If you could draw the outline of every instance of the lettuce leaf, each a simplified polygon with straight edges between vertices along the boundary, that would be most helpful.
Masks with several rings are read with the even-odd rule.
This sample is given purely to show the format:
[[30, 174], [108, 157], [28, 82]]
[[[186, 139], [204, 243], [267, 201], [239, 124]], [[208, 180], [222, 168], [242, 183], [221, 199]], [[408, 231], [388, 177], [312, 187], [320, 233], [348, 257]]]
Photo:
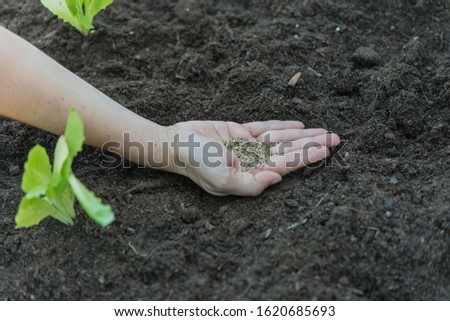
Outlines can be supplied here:
[[64, 135], [60, 136], [56, 144], [53, 165], [53, 172], [46, 150], [38, 144], [30, 150], [22, 180], [22, 189], [26, 194], [20, 203], [16, 218], [16, 228], [28, 227], [38, 224], [45, 218], [49, 216], [69, 225], [73, 224], [76, 214], [74, 207], [76, 197], [87, 214], [102, 227], [109, 225], [115, 218], [110, 206], [102, 204], [100, 199], [91, 192], [73, 175], [71, 167], [74, 159], [81, 150], [85, 139], [83, 122], [76, 112], [74, 108], [70, 108], [69, 114]]
[[110, 206], [102, 204], [101, 199], [95, 196], [95, 194], [87, 189], [73, 174], [69, 178], [69, 182], [73, 192], [86, 213], [98, 224], [103, 227], [107, 226], [114, 221], [115, 217], [113, 212]]
[[42, 198], [36, 197], [38, 198], [23, 198], [20, 203], [18, 212], [15, 218], [16, 222], [16, 228], [30, 227], [38, 224], [45, 218], [49, 216], [58, 215], [57, 210], [46, 200]]
[[55, 15], [59, 18], [73, 26], [85, 36], [88, 36], [90, 32], [94, 27], [92, 23], [93, 19], [98, 12], [104, 9], [111, 4], [114, 0], [41, 0], [41, 3]]
[[21, 188], [30, 198], [45, 195], [46, 190], [49, 185], [51, 181], [51, 166], [48, 155], [44, 147], [37, 145], [31, 149], [29, 153], [28, 158], [24, 166], [25, 170], [22, 180]]

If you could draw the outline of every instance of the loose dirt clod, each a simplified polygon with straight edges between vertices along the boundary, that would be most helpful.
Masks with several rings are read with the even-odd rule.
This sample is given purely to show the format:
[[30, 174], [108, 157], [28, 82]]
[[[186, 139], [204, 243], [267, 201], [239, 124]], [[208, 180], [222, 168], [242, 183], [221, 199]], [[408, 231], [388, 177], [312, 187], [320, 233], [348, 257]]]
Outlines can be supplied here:
[[382, 63], [382, 58], [380, 54], [373, 49], [369, 47], [360, 47], [356, 49], [351, 58], [353, 61], [362, 66], [365, 66], [369, 67], [378, 65]]
[[253, 168], [261, 168], [265, 165], [269, 158], [272, 154], [270, 150], [271, 145], [267, 144], [257, 141], [248, 140], [241, 138], [235, 138], [224, 142], [227, 149], [233, 152], [240, 161], [240, 166], [246, 170]]

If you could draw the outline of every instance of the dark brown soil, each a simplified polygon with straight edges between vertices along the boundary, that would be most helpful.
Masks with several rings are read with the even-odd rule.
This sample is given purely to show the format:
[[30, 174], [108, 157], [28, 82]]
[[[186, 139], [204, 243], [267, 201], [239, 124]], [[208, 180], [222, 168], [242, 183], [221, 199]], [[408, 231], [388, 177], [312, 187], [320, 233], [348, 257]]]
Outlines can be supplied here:
[[[0, 22], [130, 109], [164, 125], [192, 119], [232, 120], [240, 122], [275, 119], [299, 119], [310, 127], [325, 127], [338, 133], [344, 141], [332, 164], [298, 171], [256, 198], [217, 197], [207, 194], [188, 179], [164, 172], [138, 168], [106, 169], [99, 167], [104, 157], [98, 150], [87, 147], [76, 160], [74, 170], [78, 177], [116, 210], [117, 221], [104, 231], [81, 212], [72, 228], [51, 219], [32, 229], [14, 230], [14, 217], [22, 193], [19, 187], [28, 150], [38, 142], [52, 152], [56, 137], [8, 119], [0, 126], [0, 292], [2, 300], [232, 300], [236, 299], [309, 300], [426, 300], [450, 299], [449, 239], [450, 223], [450, 71], [449, 6], [447, 1], [252, 1], [118, 0], [94, 20], [98, 30], [87, 39], [52, 15], [36, 1], [0, 0]], [[294, 88], [286, 85], [299, 70], [303, 76]]]

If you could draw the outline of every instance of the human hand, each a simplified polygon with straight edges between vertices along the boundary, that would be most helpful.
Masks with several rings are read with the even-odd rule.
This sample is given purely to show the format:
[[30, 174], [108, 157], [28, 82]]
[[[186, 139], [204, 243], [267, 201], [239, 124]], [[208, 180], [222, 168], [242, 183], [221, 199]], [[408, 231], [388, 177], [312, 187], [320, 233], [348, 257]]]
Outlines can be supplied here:
[[[172, 151], [177, 167], [174, 171], [190, 178], [209, 193], [221, 196], [228, 195], [255, 196], [260, 194], [269, 186], [280, 182], [283, 176], [300, 168], [324, 159], [329, 156], [329, 148], [338, 145], [340, 140], [336, 134], [328, 133], [325, 129], [319, 128], [304, 129], [304, 125], [297, 121], [270, 121], [241, 124], [232, 122], [212, 121], [188, 121], [169, 126], [170, 136], [174, 137], [185, 146], [176, 148]], [[260, 168], [246, 170], [241, 167], [237, 158], [225, 150], [224, 142], [233, 138], [241, 138], [263, 142], [276, 143], [270, 150], [275, 154], [270, 157], [270, 162]]]

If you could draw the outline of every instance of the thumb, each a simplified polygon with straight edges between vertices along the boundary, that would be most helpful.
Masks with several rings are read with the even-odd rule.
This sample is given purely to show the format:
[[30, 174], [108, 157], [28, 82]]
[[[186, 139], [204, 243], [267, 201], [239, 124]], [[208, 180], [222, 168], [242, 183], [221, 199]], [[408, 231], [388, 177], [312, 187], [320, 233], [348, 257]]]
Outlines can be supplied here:
[[269, 186], [280, 182], [283, 178], [278, 173], [271, 171], [262, 171], [255, 174], [252, 174], [248, 172], [244, 172], [242, 177], [239, 178], [239, 182], [236, 182], [236, 184], [232, 184], [232, 186], [229, 191], [230, 195], [231, 194], [242, 196], [256, 196], [262, 193]]

